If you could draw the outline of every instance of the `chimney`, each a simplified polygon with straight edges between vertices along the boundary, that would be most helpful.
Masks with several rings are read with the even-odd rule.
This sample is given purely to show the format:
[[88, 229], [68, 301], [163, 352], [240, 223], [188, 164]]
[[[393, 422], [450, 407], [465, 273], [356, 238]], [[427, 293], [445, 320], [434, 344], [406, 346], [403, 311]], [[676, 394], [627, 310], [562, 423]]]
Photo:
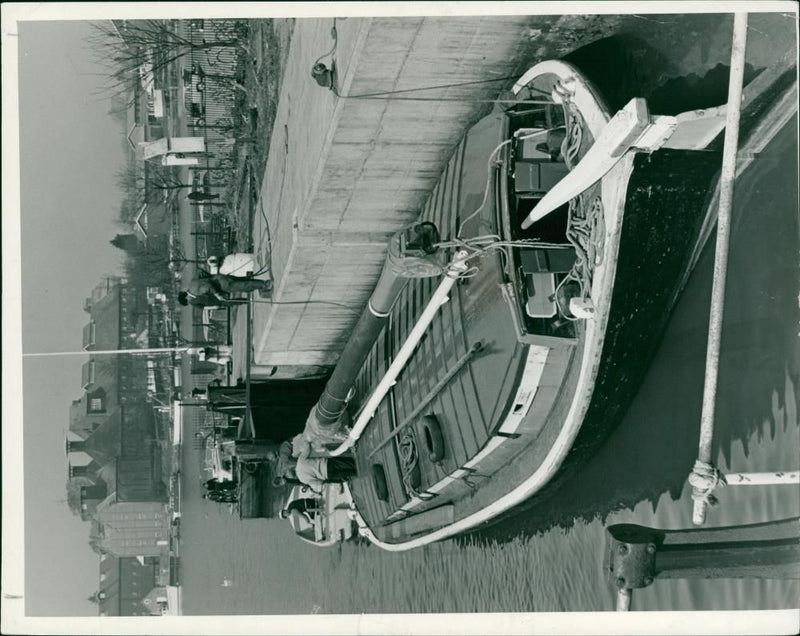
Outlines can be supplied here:
[[66, 451], [67, 455], [73, 452], [85, 452], [85, 440], [66, 440]]
[[105, 484], [101, 482], [101, 483], [90, 486], [81, 486], [81, 497], [82, 501], [97, 500], [101, 500], [105, 498], [107, 494], [107, 488]]
[[88, 465], [81, 466], [77, 466], [69, 465], [69, 478], [80, 477], [89, 477], [88, 469]]

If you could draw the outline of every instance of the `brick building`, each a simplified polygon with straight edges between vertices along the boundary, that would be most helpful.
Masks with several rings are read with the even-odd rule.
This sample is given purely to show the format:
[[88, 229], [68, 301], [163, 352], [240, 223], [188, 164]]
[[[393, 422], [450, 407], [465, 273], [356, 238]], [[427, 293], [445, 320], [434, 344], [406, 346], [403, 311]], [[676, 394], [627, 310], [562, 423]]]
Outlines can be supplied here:
[[120, 502], [112, 495], [98, 505], [94, 514], [93, 533], [96, 547], [117, 557], [159, 557], [169, 549], [170, 527], [170, 515], [167, 504], [160, 502]]
[[97, 593], [99, 616], [143, 616], [161, 613], [160, 608], [155, 612], [150, 609], [154, 601], [145, 602], [153, 596], [153, 591], [157, 589], [157, 577], [158, 560], [151, 557], [138, 558], [134, 557], [119, 558], [109, 554], [101, 555], [98, 594]]

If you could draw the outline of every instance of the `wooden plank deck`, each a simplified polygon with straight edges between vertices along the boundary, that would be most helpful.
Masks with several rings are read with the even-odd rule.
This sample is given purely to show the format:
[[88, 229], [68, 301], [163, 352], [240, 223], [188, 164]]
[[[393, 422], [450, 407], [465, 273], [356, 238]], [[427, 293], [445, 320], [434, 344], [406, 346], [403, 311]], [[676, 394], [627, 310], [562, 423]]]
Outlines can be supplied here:
[[[368, 522], [378, 526], [412, 497], [402, 485], [402, 469], [398, 460], [398, 444], [402, 436], [380, 446], [398, 424], [409, 421], [407, 429], [415, 435], [421, 480], [417, 491], [426, 497], [427, 489], [465, 466], [487, 443], [494, 433], [498, 417], [507, 411], [515, 390], [514, 381], [523, 359], [524, 348], [517, 343], [510, 314], [499, 290], [501, 275], [499, 259], [492, 256], [482, 260], [480, 277], [462, 280], [454, 287], [449, 301], [442, 306], [393, 388], [390, 399], [385, 400], [358, 445], [356, 455], [360, 477], [353, 482], [354, 496]], [[356, 406], [368, 396], [395, 353], [401, 347], [438, 284], [438, 278], [411, 280], [401, 293], [381, 342], [372, 351], [369, 362], [357, 381], [358, 392], [352, 401]], [[462, 183], [462, 171], [465, 161], [476, 162], [461, 143], [446, 166], [440, 181], [424, 207], [421, 219], [435, 221], [446, 237], [455, 233], [462, 214], [473, 212], [472, 206], [463, 211], [461, 201], [467, 201], [476, 209], [483, 197], [485, 178]], [[440, 462], [431, 462], [424, 449], [423, 416], [430, 413], [440, 421], [446, 453]], [[377, 502], [372, 476], [373, 463], [381, 463], [386, 473], [390, 496], [388, 502]], [[463, 471], [469, 479], [451, 483], [447, 489], [449, 498], [455, 493], [466, 494], [471, 491], [470, 483], [482, 479], [480, 471]], [[465, 235], [474, 235], [493, 225], [493, 207], [487, 206], [480, 219]], [[456, 370], [460, 361], [479, 340], [485, 348]], [[435, 496], [419, 509], [442, 506], [441, 496]], [[485, 163], [487, 153], [483, 144], [472, 149]], [[409, 418], [427, 398], [430, 402], [413, 419]], [[510, 444], [511, 454], [518, 453], [522, 445]], [[380, 366], [370, 362], [380, 355], [385, 356]], [[394, 524], [390, 535], [403, 525]], [[441, 387], [440, 382], [447, 376], [449, 380]], [[483, 164], [477, 174], [485, 175]]]

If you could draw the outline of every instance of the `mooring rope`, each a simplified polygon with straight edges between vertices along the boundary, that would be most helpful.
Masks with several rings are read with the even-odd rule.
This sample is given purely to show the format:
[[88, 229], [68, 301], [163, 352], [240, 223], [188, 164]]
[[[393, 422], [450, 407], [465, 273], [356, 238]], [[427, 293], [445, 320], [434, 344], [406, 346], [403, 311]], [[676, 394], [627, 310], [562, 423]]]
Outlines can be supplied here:
[[706, 505], [716, 505], [717, 499], [713, 493], [716, 488], [728, 485], [725, 477], [713, 464], [697, 459], [695, 462], [693, 469], [688, 478], [688, 482], [692, 487], [692, 497], [693, 501]]
[[405, 89], [401, 89], [354, 95], [340, 96], [351, 99], [356, 98], [361, 99], [375, 97], [393, 95], [405, 93], [440, 89], [453, 88], [490, 83], [501, 81], [508, 81], [516, 78], [518, 76], [507, 76], [503, 77], [469, 81], [438, 85]]
[[[518, 75], [493, 78], [406, 89], [399, 89], [352, 95], [344, 95], [339, 92], [335, 82], [335, 54], [338, 44], [338, 32], [336, 28], [336, 18], [330, 33], [334, 41], [331, 49], [317, 58], [313, 64], [311, 74], [315, 79], [328, 76], [329, 80], [327, 87], [338, 97], [345, 99], [383, 100], [433, 102], [448, 102], [510, 104], [539, 104], [552, 103], [538, 100], [500, 99], [490, 99], [419, 97], [397, 97], [401, 94], [433, 90], [463, 87], [504, 81], [505, 82], [517, 79]], [[332, 68], [328, 69], [321, 61], [330, 56]], [[543, 93], [545, 91], [531, 87], [532, 91]]]
[[416, 447], [416, 442], [413, 431], [409, 430], [398, 439], [398, 453], [403, 473], [402, 480], [407, 492], [411, 496], [415, 496], [419, 493], [411, 481], [411, 475], [418, 462], [418, 455]]
[[338, 32], [336, 26], [336, 18], [333, 18], [333, 25], [331, 29], [331, 36], [334, 42], [332, 48], [326, 53], [320, 56], [316, 59], [314, 63], [314, 67], [319, 63], [325, 58], [329, 56], [333, 56], [336, 51], [338, 44]]

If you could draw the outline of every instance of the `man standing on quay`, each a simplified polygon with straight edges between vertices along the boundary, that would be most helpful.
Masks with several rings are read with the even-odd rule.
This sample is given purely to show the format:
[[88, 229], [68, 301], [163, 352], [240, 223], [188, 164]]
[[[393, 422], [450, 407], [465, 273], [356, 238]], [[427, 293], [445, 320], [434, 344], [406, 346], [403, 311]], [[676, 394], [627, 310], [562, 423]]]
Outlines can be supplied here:
[[230, 299], [230, 293], [260, 291], [262, 296], [271, 290], [272, 281], [252, 278], [238, 277], [222, 274], [217, 274], [206, 278], [194, 278], [190, 283], [188, 289], [179, 293], [178, 298], [179, 303], [185, 306], [189, 304], [204, 306], [225, 305], [238, 301]]

